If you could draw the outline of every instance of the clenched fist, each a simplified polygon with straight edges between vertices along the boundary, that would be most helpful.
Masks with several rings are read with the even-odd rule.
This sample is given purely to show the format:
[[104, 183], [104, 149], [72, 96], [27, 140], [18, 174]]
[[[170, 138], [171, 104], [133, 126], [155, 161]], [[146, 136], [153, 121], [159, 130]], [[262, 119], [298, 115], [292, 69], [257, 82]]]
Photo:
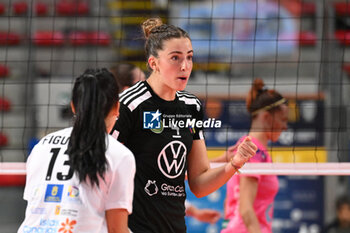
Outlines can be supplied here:
[[250, 137], [248, 136], [238, 145], [237, 150], [235, 154], [231, 159], [231, 163], [234, 167], [238, 169], [242, 167], [249, 159], [255, 155], [258, 148], [257, 147], [252, 141]]

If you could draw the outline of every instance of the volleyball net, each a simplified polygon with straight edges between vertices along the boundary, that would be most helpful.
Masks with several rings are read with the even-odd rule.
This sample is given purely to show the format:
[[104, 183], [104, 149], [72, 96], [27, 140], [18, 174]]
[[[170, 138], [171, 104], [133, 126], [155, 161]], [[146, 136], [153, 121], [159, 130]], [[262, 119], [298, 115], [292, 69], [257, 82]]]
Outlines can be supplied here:
[[201, 98], [204, 105], [206, 118], [215, 118], [222, 122], [221, 128], [205, 130], [209, 158], [217, 157], [249, 130], [250, 120], [245, 105], [244, 99], [254, 79], [258, 77], [263, 79], [268, 88], [277, 90], [288, 99], [289, 113], [288, 130], [282, 134], [278, 142], [268, 146], [275, 163], [258, 165], [246, 164], [241, 173], [293, 175], [350, 175], [349, 156], [348, 101], [349, 97], [347, 47], [350, 43], [348, 17], [350, 10], [348, 2], [306, 1], [223, 1], [218, 0], [196, 1], [61, 1], [17, 1], [13, 0], [0, 2], [0, 144], [0, 175], [24, 175], [24, 165], [29, 152], [42, 136], [52, 131], [71, 125], [71, 113], [68, 107], [73, 80], [87, 68], [110, 67], [116, 63], [129, 62], [146, 69], [140, 23], [151, 16], [160, 16], [164, 22], [176, 25], [186, 30], [191, 37], [194, 51], [194, 68], [187, 89]]

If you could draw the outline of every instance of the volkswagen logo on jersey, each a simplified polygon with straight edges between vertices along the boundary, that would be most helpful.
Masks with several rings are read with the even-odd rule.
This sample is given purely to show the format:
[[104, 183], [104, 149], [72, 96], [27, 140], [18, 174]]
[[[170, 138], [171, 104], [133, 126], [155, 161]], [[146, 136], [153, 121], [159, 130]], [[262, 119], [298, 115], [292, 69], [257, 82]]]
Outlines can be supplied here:
[[160, 118], [161, 114], [158, 109], [156, 112], [152, 111], [147, 111], [143, 112], [143, 128], [146, 129], [160, 129], [161, 127], [161, 120]]
[[172, 141], [169, 143], [163, 148], [158, 157], [158, 166], [161, 172], [167, 177], [171, 179], [173, 179], [179, 176], [182, 172], [185, 166], [186, 160], [187, 150], [185, 144], [180, 141]]

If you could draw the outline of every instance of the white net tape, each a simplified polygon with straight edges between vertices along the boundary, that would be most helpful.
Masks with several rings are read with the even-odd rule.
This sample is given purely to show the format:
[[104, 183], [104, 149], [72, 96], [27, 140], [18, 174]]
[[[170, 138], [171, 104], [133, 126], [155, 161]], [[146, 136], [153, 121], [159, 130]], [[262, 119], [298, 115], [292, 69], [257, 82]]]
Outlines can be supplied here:
[[[241, 174], [250, 174], [271, 175], [350, 175], [350, 163], [249, 163], [244, 165], [240, 170]], [[211, 163], [211, 167], [216, 167], [221, 165], [224, 163]]]
[[[249, 163], [244, 165], [244, 167], [240, 169], [241, 174], [249, 174], [272, 175], [323, 175], [327, 176], [330, 175], [350, 175], [350, 163]], [[25, 163], [0, 163], [0, 175], [26, 175]], [[216, 167], [224, 165], [226, 163], [211, 163], [211, 167]]]

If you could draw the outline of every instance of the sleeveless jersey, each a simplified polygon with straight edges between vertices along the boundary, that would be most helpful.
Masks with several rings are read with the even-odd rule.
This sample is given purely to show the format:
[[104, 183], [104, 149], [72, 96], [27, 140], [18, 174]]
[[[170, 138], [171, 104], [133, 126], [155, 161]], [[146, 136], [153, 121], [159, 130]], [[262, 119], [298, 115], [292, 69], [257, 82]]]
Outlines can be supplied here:
[[88, 182], [79, 182], [79, 180], [70, 168], [68, 158], [66, 152], [72, 128], [67, 128], [48, 135], [41, 139], [38, 144], [34, 147], [26, 163], [27, 170], [26, 183], [24, 194], [24, 199], [28, 201], [24, 220], [17, 233], [36, 232], [108, 233], [105, 217], [105, 211], [111, 209], [126, 209], [130, 214], [132, 210], [133, 179], [135, 172], [135, 162], [132, 153], [123, 145], [109, 135], [106, 135], [106, 144], [107, 146], [106, 155], [108, 166], [103, 180], [99, 178], [99, 188], [95, 185], [92, 187]]
[[202, 105], [194, 95], [182, 91], [176, 92], [176, 98], [172, 101], [165, 101], [155, 94], [147, 82], [143, 80], [120, 94], [120, 115], [111, 133], [115, 137], [125, 145], [133, 152], [136, 162], [135, 189], [133, 203], [133, 213], [129, 218], [129, 228], [135, 233], [180, 233], [187, 232], [184, 219], [185, 213], [184, 201], [186, 197], [184, 181], [187, 168], [187, 156], [191, 149], [193, 140], [204, 139], [202, 128], [190, 123], [203, 119]]

